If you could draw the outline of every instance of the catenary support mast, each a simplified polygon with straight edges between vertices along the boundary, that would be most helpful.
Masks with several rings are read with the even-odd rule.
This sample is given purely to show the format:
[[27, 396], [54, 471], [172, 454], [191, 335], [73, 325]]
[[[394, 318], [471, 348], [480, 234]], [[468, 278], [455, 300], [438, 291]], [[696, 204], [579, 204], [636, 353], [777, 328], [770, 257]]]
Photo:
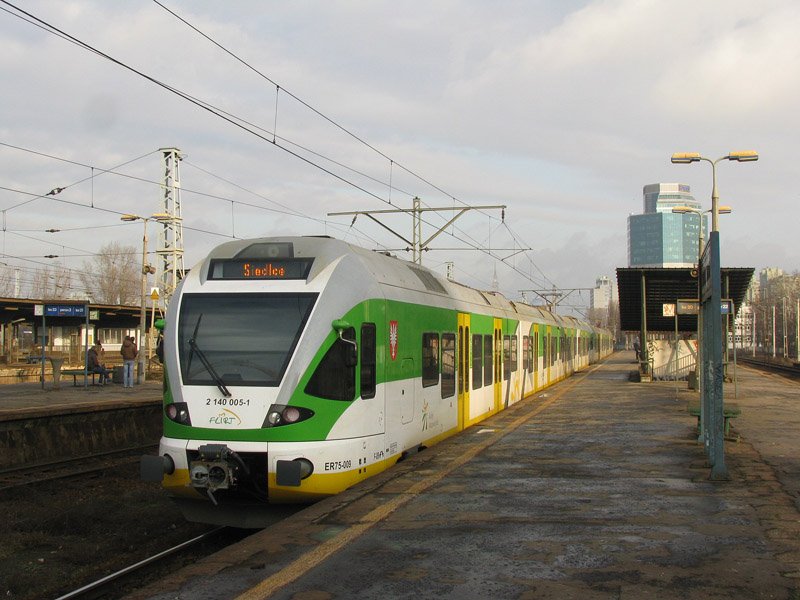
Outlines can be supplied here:
[[164, 226], [159, 233], [157, 279], [161, 299], [166, 308], [176, 287], [184, 275], [183, 244], [179, 162], [183, 159], [178, 148], [160, 148], [164, 161], [164, 169], [162, 183], [162, 195], [161, 212], [169, 217], [159, 221]]

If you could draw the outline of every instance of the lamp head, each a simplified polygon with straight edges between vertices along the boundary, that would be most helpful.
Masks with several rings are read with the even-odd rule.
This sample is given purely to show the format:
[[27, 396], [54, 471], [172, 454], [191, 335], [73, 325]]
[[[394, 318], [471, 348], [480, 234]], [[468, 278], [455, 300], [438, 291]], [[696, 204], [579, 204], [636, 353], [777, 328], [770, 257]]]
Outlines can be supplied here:
[[143, 218], [139, 216], [134, 214], [123, 214], [120, 218], [120, 220], [124, 221], [129, 222], [135, 221], [140, 219]]
[[687, 206], [676, 206], [672, 208], [672, 212], [680, 214], [691, 213], [699, 213], [699, 211], [691, 207]]
[[728, 160], [733, 160], [741, 162], [757, 161], [759, 157], [757, 151], [747, 150], [742, 151], [738, 151], [730, 152], [728, 156], [727, 155]]
[[701, 155], [695, 152], [693, 153], [674, 153], [671, 158], [671, 162], [677, 164], [687, 164], [701, 160]]

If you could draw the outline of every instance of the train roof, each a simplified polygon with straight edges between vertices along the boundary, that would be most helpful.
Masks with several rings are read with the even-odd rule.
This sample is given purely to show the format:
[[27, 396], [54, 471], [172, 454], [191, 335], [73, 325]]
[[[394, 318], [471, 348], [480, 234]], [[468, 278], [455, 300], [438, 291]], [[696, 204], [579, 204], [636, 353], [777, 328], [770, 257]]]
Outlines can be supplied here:
[[480, 290], [442, 277], [425, 267], [383, 252], [370, 250], [327, 236], [288, 237], [270, 237], [231, 241], [214, 248], [202, 263], [200, 277], [206, 276], [210, 262], [215, 259], [263, 259], [279, 257], [282, 253], [290, 254], [292, 258], [313, 258], [314, 261], [308, 274], [309, 281], [318, 275], [330, 265], [348, 255], [357, 257], [363, 268], [367, 270], [377, 283], [384, 286], [403, 289], [436, 296], [472, 306], [474, 312], [481, 306], [488, 306], [506, 313], [561, 327], [596, 330], [590, 324], [574, 317], [557, 315], [544, 308], [510, 300], [499, 292]]

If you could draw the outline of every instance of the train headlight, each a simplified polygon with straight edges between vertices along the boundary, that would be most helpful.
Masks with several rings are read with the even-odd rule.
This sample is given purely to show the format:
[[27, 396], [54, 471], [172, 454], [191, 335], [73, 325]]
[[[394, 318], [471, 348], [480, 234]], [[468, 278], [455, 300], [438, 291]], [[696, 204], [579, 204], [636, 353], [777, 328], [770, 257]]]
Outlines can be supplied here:
[[300, 411], [295, 407], [290, 406], [285, 409], [282, 413], [283, 418], [286, 423], [294, 423], [300, 421]]
[[191, 421], [187, 403], [183, 402], [169, 403], [165, 408], [165, 415], [171, 420], [177, 423], [185, 425], [191, 425]]
[[315, 414], [309, 409], [303, 407], [280, 405], [272, 405], [269, 409], [262, 427], [267, 428], [288, 425], [300, 422], [310, 418]]
[[314, 469], [313, 464], [307, 459], [303, 458], [299, 458], [294, 460], [300, 463], [300, 475], [301, 479], [305, 479], [313, 473]]

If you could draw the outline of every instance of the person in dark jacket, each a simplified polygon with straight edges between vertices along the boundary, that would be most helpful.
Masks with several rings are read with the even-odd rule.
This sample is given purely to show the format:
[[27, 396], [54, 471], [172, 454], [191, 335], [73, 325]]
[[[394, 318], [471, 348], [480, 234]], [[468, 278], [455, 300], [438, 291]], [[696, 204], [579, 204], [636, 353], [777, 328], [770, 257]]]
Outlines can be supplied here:
[[99, 340], [93, 347], [89, 349], [87, 356], [87, 366], [89, 371], [100, 374], [101, 383], [110, 383], [111, 379], [110, 375], [111, 371], [104, 366], [101, 362], [100, 356], [103, 352], [102, 345]]
[[126, 336], [122, 344], [120, 352], [123, 359], [123, 383], [125, 388], [131, 387], [132, 388], [134, 384], [134, 368], [135, 360], [138, 354], [138, 349], [134, 339], [132, 336]]

